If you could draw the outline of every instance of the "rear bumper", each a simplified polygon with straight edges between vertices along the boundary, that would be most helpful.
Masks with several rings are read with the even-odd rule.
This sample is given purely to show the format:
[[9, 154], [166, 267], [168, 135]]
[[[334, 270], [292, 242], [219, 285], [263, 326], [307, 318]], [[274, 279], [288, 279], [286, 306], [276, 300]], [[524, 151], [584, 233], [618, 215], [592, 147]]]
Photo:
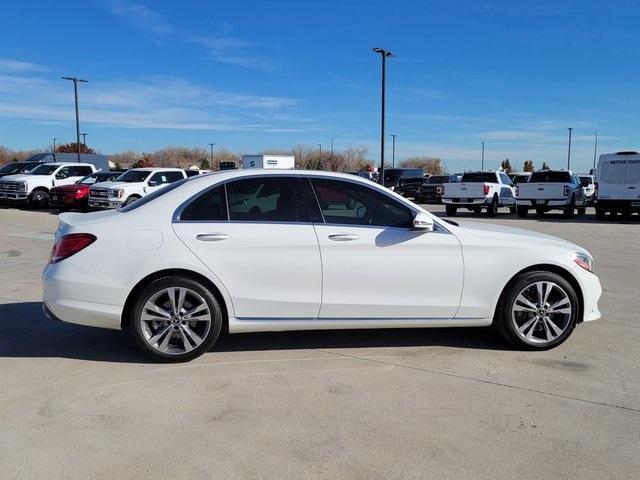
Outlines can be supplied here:
[[594, 204], [597, 208], [606, 209], [610, 209], [633, 210], [640, 211], [640, 199], [632, 200], [633, 199], [625, 200], [617, 200], [599, 199], [594, 199]]
[[465, 205], [483, 205], [486, 203], [486, 199], [484, 198], [442, 198], [442, 203], [447, 204], [460, 205], [464, 206]]
[[525, 206], [533, 208], [540, 207], [544, 207], [548, 208], [555, 207], [565, 207], [569, 205], [569, 199], [552, 199], [546, 200], [524, 199], [516, 199], [516, 206]]
[[[122, 286], [126, 283], [123, 279], [103, 274], [99, 275], [93, 274], [77, 267], [66, 261], [47, 266], [43, 272], [43, 300], [45, 311], [49, 313], [51, 317], [65, 322], [94, 327], [114, 329], [120, 329], [122, 312], [126, 294]], [[78, 296], [84, 300], [77, 300]]]

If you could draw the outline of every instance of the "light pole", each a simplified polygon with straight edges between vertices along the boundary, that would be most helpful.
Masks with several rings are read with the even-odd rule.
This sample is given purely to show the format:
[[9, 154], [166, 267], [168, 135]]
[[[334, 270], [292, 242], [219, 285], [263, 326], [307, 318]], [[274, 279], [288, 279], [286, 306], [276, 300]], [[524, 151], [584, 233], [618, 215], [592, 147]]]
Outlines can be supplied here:
[[213, 147], [217, 144], [215, 143], [211, 143], [207, 144], [210, 146], [210, 163], [209, 168], [213, 168]]
[[481, 141], [481, 148], [482, 146], [481, 153], [481, 169], [483, 172], [484, 168], [484, 160], [485, 142], [483, 141]]
[[334, 149], [334, 141], [336, 138], [337, 137], [332, 137], [331, 140], [331, 157], [333, 157]]
[[384, 160], [385, 148], [384, 150], [385, 142], [385, 99], [386, 77], [386, 59], [393, 56], [392, 52], [379, 48], [374, 48], [373, 51], [381, 55], [382, 62], [381, 79], [381, 143], [380, 172], [379, 179], [383, 186], [384, 184]]
[[83, 144], [85, 148], [85, 152], [86, 150], [86, 135], [87, 137], [88, 133], [81, 133], [81, 134], [83, 137]]
[[395, 146], [397, 134], [391, 134], [392, 140], [392, 168], [395, 168]]
[[77, 86], [79, 82], [82, 83], [88, 83], [88, 80], [81, 79], [76, 77], [62, 77], [62, 79], [69, 80], [73, 82], [74, 86], [75, 108], [76, 122], [77, 157], [77, 161], [80, 162], [80, 137], [79, 118], [78, 95], [78, 90]]
[[319, 152], [320, 160], [322, 159], [322, 145], [320, 144], [318, 144], [319, 148]]
[[571, 149], [571, 145], [572, 133], [573, 128], [569, 127], [568, 129], [569, 133], [568, 140], [568, 146], [567, 165], [567, 170], [570, 170]]
[[598, 132], [596, 131], [594, 132], [595, 136], [594, 152], [593, 163], [593, 169], [597, 168], [596, 167], [597, 150], [598, 142]]
[[53, 153], [57, 152], [56, 151], [56, 140], [58, 139], [54, 138], [53, 139]]

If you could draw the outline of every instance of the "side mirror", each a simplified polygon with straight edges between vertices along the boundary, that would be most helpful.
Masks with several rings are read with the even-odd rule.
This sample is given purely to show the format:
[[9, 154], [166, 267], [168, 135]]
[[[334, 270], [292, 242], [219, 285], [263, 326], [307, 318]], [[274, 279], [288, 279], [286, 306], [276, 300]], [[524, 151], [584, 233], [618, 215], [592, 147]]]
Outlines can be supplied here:
[[158, 185], [159, 184], [155, 181], [151, 180], [148, 182], [148, 186], [150, 187], [154, 187]]
[[413, 229], [429, 232], [433, 231], [434, 227], [434, 223], [431, 217], [427, 214], [423, 212], [419, 212], [414, 216], [413, 223]]

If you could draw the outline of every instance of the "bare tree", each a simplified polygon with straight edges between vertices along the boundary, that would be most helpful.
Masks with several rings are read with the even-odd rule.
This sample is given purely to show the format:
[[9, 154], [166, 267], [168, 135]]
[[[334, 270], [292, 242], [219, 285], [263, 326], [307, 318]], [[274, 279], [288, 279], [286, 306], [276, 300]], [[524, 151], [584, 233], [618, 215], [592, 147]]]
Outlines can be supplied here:
[[421, 168], [423, 172], [432, 175], [441, 175], [445, 173], [445, 169], [440, 158], [425, 156], [415, 156], [406, 159], [399, 164], [403, 168]]

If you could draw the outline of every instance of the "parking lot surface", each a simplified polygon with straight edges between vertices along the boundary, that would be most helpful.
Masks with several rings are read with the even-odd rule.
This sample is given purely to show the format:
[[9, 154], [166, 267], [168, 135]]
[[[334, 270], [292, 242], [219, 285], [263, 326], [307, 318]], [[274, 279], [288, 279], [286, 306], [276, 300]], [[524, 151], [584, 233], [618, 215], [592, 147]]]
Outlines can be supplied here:
[[[226, 336], [215, 350], [187, 364], [169, 365], [153, 364], [140, 354], [128, 334], [49, 321], [41, 312], [40, 274], [50, 252], [58, 217], [51, 211], [0, 210], [0, 470], [3, 478], [343, 478], [353, 479], [432, 478], [569, 478], [574, 479], [637, 478], [640, 471], [640, 294], [640, 222], [595, 222], [593, 214], [566, 220], [555, 214], [522, 220], [503, 212], [495, 219], [461, 214], [455, 221], [493, 222], [543, 232], [573, 241], [591, 251], [604, 291], [600, 304], [602, 320], [579, 326], [566, 343], [548, 352], [513, 351], [489, 329], [445, 329], [248, 334]], [[415, 265], [430, 276], [429, 265]], [[442, 206], [427, 207], [443, 216]]]

